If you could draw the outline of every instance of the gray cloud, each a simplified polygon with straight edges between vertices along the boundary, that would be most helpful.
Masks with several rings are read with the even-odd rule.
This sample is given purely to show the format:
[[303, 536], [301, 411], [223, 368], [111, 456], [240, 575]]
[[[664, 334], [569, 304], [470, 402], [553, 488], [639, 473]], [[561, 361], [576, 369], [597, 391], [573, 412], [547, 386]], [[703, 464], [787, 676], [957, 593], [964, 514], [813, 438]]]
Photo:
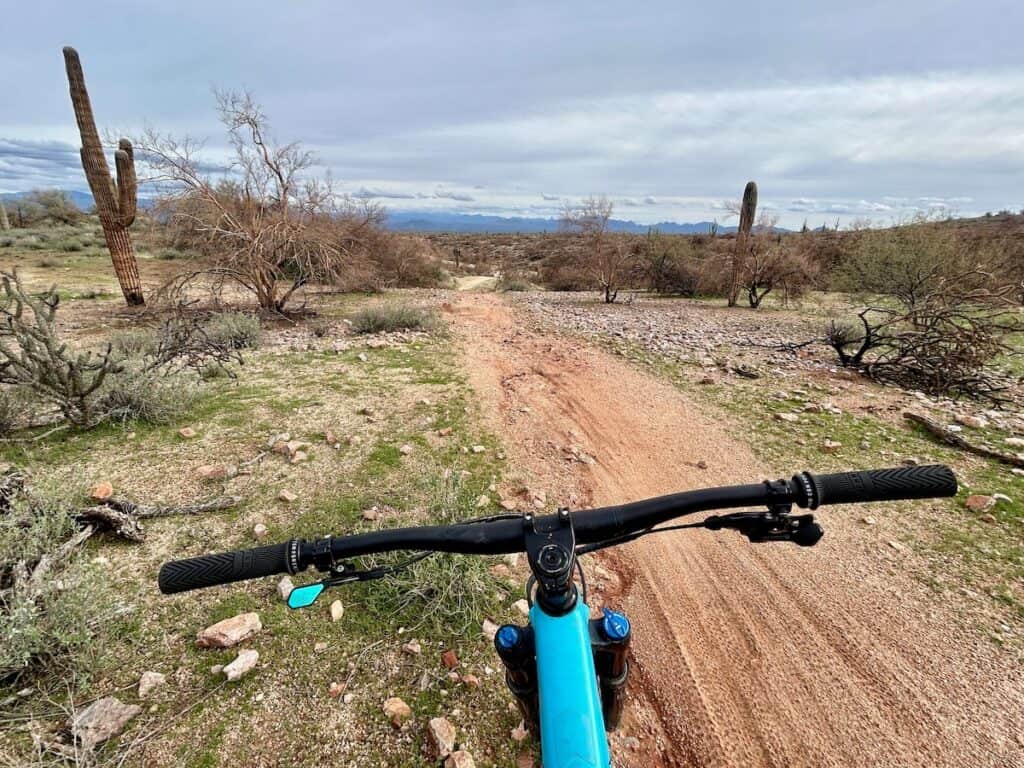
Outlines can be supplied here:
[[[496, 211], [531, 210], [530, 205], [605, 193], [646, 221], [710, 219], [754, 177], [763, 197], [790, 225], [816, 213], [884, 216], [940, 204], [968, 213], [1024, 205], [1019, 179], [1024, 171], [1024, 59], [1017, 32], [1024, 24], [1024, 10], [1016, 0], [987, 0], [982, 20], [977, 4], [961, 0], [850, 3], [740, 0], [733, 12], [749, 24], [723, 24], [719, 6], [655, 0], [633, 7], [576, 0], [555, 4], [531, 0], [506, 5], [386, 0], [352, 11], [329, 0], [284, 4], [253, 0], [241, 14], [233, 4], [183, 0], [164, 6], [110, 0], [73, 4], [43, 1], [13, 4], [3, 17], [11, 30], [0, 51], [5, 84], [0, 130], [0, 192], [52, 185], [84, 188], [59, 48], [70, 41], [79, 47], [97, 116], [103, 125], [137, 130], [147, 121], [165, 131], [222, 140], [208, 87], [250, 87], [263, 103], [279, 137], [304, 141], [351, 193], [395, 201], [394, 206]], [[211, 143], [211, 165], [224, 147]]]

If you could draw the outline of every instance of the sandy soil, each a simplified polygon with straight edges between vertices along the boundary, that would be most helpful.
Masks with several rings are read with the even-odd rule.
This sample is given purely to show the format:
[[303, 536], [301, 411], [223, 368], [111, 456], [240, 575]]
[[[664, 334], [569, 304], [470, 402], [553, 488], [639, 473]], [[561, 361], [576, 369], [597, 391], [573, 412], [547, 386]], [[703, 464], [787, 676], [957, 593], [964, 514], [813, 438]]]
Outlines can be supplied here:
[[[618, 764], [693, 766], [1024, 766], [1024, 668], [1018, 659], [957, 619], [955, 605], [945, 604], [901, 571], [896, 548], [869, 558], [862, 547], [842, 546], [861, 534], [856, 521], [866, 511], [834, 508], [821, 515], [828, 535], [813, 551], [782, 545], [751, 546], [734, 533], [666, 533], [619, 548], [606, 565], [619, 571], [627, 588], [618, 600], [635, 625], [634, 713], [624, 730], [641, 745], [613, 738]], [[699, 486], [753, 481], [802, 469], [761, 467], [748, 447], [733, 439], [717, 415], [607, 353], [529, 330], [499, 296], [464, 292], [455, 299], [450, 311], [464, 342], [467, 369], [525, 484], [582, 505], [621, 502]], [[595, 459], [592, 463], [572, 459], [572, 447]]]

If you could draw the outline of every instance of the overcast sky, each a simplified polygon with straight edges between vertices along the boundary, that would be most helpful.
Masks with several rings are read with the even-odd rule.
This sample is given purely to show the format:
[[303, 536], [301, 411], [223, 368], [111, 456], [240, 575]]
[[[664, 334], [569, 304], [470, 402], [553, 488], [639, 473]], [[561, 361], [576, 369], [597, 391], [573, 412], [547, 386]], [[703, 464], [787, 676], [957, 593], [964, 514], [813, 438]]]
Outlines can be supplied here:
[[391, 208], [550, 216], [565, 200], [603, 192], [616, 201], [616, 216], [644, 223], [722, 218], [721, 202], [739, 196], [747, 179], [758, 181], [762, 206], [776, 209], [787, 226], [864, 216], [884, 221], [919, 208], [946, 205], [964, 215], [1024, 205], [1024, 6], [1019, 0], [861, 0], [857, 2], [640, 2], [412, 2], [325, 0], [66, 2], [5, 2], [0, 23], [0, 193], [50, 185], [87, 190], [78, 161], [78, 141], [63, 68], [62, 45], [78, 47], [99, 124], [131, 133], [146, 125], [205, 138], [211, 159], [224, 149], [210, 88], [250, 88], [264, 106], [278, 138], [303, 141], [351, 194], [375, 197]]

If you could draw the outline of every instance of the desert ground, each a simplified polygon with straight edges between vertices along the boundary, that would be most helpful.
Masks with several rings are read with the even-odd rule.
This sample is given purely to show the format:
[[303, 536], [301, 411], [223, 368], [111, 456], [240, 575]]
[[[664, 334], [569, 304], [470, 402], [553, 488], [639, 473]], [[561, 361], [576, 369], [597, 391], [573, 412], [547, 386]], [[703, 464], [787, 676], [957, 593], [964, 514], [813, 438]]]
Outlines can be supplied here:
[[[478, 766], [534, 765], [538, 747], [522, 730], [487, 634], [493, 624], [519, 620], [526, 566], [518, 558], [435, 557], [387, 580], [334, 589], [306, 611], [288, 611], [274, 578], [167, 597], [157, 591], [156, 570], [168, 559], [254, 546], [259, 525], [262, 543], [567, 505], [578, 510], [693, 488], [828, 471], [943, 462], [955, 469], [963, 489], [956, 499], [826, 508], [819, 515], [827, 535], [815, 549], [750, 544], [732, 532], [672, 531], [585, 558], [591, 606], [624, 609], [635, 627], [628, 716], [610, 741], [620, 766], [1012, 766], [1024, 764], [1024, 472], [941, 443], [902, 416], [907, 411], [927, 414], [983, 445], [1002, 446], [1024, 437], [1024, 416], [1017, 406], [937, 398], [871, 382], [836, 367], [825, 345], [810, 344], [834, 298], [815, 292], [796, 305], [729, 310], [715, 302], [637, 294], [608, 306], [593, 293], [497, 292], [495, 279], [469, 273], [447, 289], [394, 290], [370, 295], [308, 290], [311, 313], [300, 320], [261, 317], [262, 335], [232, 376], [204, 379], [193, 402], [165, 424], [130, 421], [1, 444], [0, 461], [28, 475], [30, 486], [79, 504], [108, 482], [115, 496], [149, 504], [178, 505], [227, 496], [239, 500], [230, 509], [147, 520], [144, 541], [130, 543], [108, 532], [89, 538], [84, 556], [115, 598], [84, 664], [19, 677], [0, 690], [0, 757], [6, 765], [45, 765], [69, 759], [97, 765], [410, 766], [438, 764], [430, 720], [445, 717]], [[61, 286], [61, 328], [73, 343], [87, 348], [149, 321], [119, 303], [108, 261], [98, 249], [67, 252], [18, 244], [0, 251], [0, 267], [17, 267], [26, 284]], [[87, 755], [61, 755], [53, 748], [74, 713], [107, 695], [141, 707], [122, 732]], [[435, 320], [422, 328], [356, 334], [352, 320], [365, 309], [415, 306]], [[246, 611], [259, 614], [262, 629], [234, 649], [197, 648], [196, 632]], [[144, 284], [157, 285], [179, 266], [172, 256], [141, 251]], [[240, 647], [259, 651], [257, 667], [232, 683], [211, 669], [234, 660]], [[383, 705], [396, 696], [412, 711], [395, 727]], [[163, 675], [161, 684], [141, 697], [138, 682], [147, 671]], [[967, 508], [968, 496], [993, 498], [983, 512]], [[274, 449], [284, 435], [302, 446], [284, 454]]]

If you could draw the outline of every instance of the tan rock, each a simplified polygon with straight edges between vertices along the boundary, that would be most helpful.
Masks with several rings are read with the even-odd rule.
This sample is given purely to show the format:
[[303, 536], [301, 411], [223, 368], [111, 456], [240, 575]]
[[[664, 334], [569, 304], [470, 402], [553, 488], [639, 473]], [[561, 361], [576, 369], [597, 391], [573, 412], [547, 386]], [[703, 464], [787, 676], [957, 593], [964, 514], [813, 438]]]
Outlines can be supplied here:
[[252, 531], [254, 539], [258, 540], [262, 540], [267, 536], [269, 532], [267, 527], [263, 523], [259, 523], [254, 526]]
[[412, 710], [403, 700], [397, 697], [393, 697], [386, 700], [383, 705], [383, 711], [391, 723], [396, 728], [401, 728], [412, 716]]
[[141, 675], [138, 687], [138, 695], [140, 699], [145, 700], [149, 699], [157, 689], [166, 683], [166, 675], [153, 671], [146, 671]]
[[277, 497], [279, 501], [286, 503], [291, 503], [295, 502], [298, 498], [297, 494], [288, 489], [283, 489], [279, 492]]
[[444, 764], [444, 768], [475, 768], [475, 763], [470, 753], [462, 750], [451, 753], [448, 757]]
[[344, 606], [340, 600], [334, 600], [330, 605], [330, 614], [332, 622], [337, 622], [341, 621], [344, 615]]
[[450, 755], [455, 748], [456, 736], [456, 729], [448, 719], [443, 717], [431, 718], [428, 724], [428, 734], [433, 755], [439, 758], [444, 758]]
[[976, 513], [982, 513], [987, 512], [996, 505], [996, 500], [993, 496], [975, 494], [968, 497], [965, 502], [968, 509]]
[[251, 637], [263, 629], [258, 613], [250, 612], [237, 615], [228, 619], [223, 620], [200, 631], [197, 635], [196, 643], [199, 647], [210, 648], [226, 648], [234, 646]]
[[68, 724], [72, 733], [84, 752], [90, 752], [99, 744], [121, 733], [128, 723], [143, 710], [140, 706], [125, 704], [115, 697], [105, 697], [97, 700], [75, 714]]
[[222, 670], [228, 681], [237, 681], [253, 669], [257, 664], [259, 657], [258, 651], [251, 649], [243, 649], [239, 653], [235, 660], [226, 665]]
[[181, 438], [186, 439], [191, 439], [197, 436], [197, 432], [193, 428], [189, 427], [185, 427], [178, 430], [178, 434]]

